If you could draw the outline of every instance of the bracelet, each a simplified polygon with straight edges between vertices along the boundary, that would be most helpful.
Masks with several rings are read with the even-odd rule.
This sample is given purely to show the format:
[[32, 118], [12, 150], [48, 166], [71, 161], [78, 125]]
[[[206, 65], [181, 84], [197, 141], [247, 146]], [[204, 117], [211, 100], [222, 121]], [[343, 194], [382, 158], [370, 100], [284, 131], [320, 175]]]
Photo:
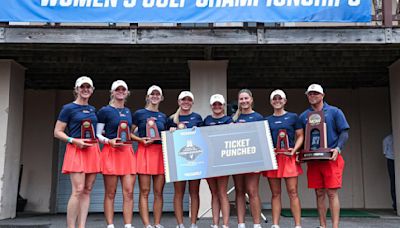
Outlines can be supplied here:
[[68, 137], [67, 142], [71, 144], [72, 144], [73, 138], [72, 137]]
[[340, 147], [336, 147], [335, 149], [337, 150], [339, 154], [341, 154], [341, 150]]

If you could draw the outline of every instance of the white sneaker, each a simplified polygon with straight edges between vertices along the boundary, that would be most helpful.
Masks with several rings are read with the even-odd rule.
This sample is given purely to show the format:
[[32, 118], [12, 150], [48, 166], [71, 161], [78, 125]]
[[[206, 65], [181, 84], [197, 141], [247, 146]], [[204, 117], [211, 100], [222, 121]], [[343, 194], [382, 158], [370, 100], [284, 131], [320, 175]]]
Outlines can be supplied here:
[[253, 224], [253, 228], [261, 228], [263, 227], [259, 224]]
[[197, 228], [199, 227], [195, 224], [191, 224], [190, 228]]
[[155, 228], [151, 225], [148, 225], [143, 228]]
[[303, 228], [300, 226], [295, 226], [295, 228]]
[[245, 223], [240, 223], [239, 225], [238, 223], [238, 228], [246, 228]]
[[157, 224], [152, 227], [156, 228], [164, 228], [164, 226], [160, 224]]
[[111, 224], [106, 226], [108, 227], [106, 228], [115, 228], [114, 225], [115, 224]]
[[230, 227], [226, 225], [222, 225], [222, 228], [228, 228]]
[[219, 228], [219, 226], [217, 225], [211, 225], [211, 228]]
[[180, 224], [175, 227], [177, 228], [184, 228], [186, 227], [182, 224]]
[[271, 228], [280, 228], [280, 226], [278, 225], [272, 225]]

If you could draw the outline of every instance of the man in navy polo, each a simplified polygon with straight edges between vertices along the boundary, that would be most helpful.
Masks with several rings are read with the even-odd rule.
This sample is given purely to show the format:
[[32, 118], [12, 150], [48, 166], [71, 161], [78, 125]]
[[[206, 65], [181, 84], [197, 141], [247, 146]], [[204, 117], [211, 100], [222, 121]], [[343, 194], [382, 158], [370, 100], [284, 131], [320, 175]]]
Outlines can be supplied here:
[[326, 216], [325, 197], [328, 196], [332, 222], [332, 228], [339, 228], [340, 203], [339, 202], [338, 189], [342, 188], [342, 177], [344, 166], [344, 161], [341, 155], [341, 152], [348, 137], [349, 124], [348, 124], [342, 111], [337, 107], [328, 105], [324, 100], [325, 95], [322, 87], [318, 84], [311, 84], [305, 93], [307, 97], [311, 107], [302, 113], [300, 116], [304, 129], [306, 125], [308, 113], [312, 111], [323, 111], [325, 116], [327, 140], [327, 144], [333, 153], [331, 159], [327, 161], [320, 161], [316, 160], [307, 162], [307, 171], [308, 187], [315, 189], [317, 201], [317, 207], [319, 215], [320, 224], [319, 228], [326, 228]]

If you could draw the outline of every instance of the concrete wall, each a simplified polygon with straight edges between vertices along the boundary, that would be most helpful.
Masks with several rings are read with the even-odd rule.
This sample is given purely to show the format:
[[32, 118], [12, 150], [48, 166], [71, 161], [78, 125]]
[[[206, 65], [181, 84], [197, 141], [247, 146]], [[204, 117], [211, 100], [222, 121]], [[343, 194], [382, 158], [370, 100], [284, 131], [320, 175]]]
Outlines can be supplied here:
[[24, 80], [25, 70], [22, 66], [11, 60], [0, 60], [0, 145], [0, 219], [15, 217], [16, 211], [16, 203], [18, 191], [18, 183], [20, 159], [21, 150], [22, 128], [23, 101], [24, 91]]
[[51, 182], [54, 173], [57, 169], [52, 168], [58, 162], [53, 160], [58, 157], [53, 155], [54, 142], [52, 137], [56, 113], [55, 105], [56, 99], [56, 91], [45, 91], [25, 90], [24, 109], [24, 117], [23, 136], [21, 162], [24, 166], [23, 175], [21, 182], [21, 195], [29, 200], [25, 209], [29, 211], [44, 212], [49, 212], [51, 189]]
[[385, 207], [390, 208], [391, 203], [389, 178], [387, 172], [386, 159], [383, 154], [382, 147], [382, 141], [385, 136], [389, 134], [391, 130], [390, 113], [390, 108], [389, 91], [371, 88], [372, 89], [360, 89], [360, 117], [362, 157], [364, 186], [365, 202], [365, 207], [370, 208], [381, 208]]
[[[344, 178], [344, 187], [340, 192], [342, 208], [390, 208], [389, 180], [387, 176], [385, 159], [382, 154], [381, 143], [384, 136], [390, 131], [389, 109], [389, 93], [388, 88], [362, 88], [353, 90], [347, 89], [326, 89], [326, 101], [333, 105], [339, 106], [344, 112], [351, 127], [349, 140], [343, 153], [346, 163]], [[48, 192], [51, 188], [52, 172], [49, 167], [57, 156], [57, 150], [51, 151], [53, 140], [52, 132], [56, 117], [62, 105], [73, 100], [72, 91], [26, 91], [24, 118], [24, 137], [22, 154], [25, 167], [21, 192], [28, 200], [28, 210], [45, 212], [50, 210], [50, 196]], [[287, 110], [299, 113], [308, 107], [306, 98], [303, 89], [291, 89], [286, 91], [288, 98]], [[252, 91], [254, 95], [255, 105], [254, 109], [264, 115], [273, 113], [268, 101], [270, 90], [258, 89]], [[302, 175], [299, 179], [299, 191], [303, 208], [315, 208], [314, 192], [306, 188], [306, 175]], [[164, 90], [165, 99], [160, 106], [160, 110], [169, 115], [176, 111], [177, 105], [176, 101], [180, 90]], [[131, 92], [127, 105], [133, 110], [144, 107], [145, 90], [136, 90]], [[109, 97], [108, 91], [100, 91], [96, 90], [90, 103], [99, 108], [108, 103]], [[264, 203], [268, 203], [270, 199], [270, 191], [266, 179], [262, 177], [262, 181], [260, 185], [260, 194]], [[33, 115], [39, 111], [33, 103], [38, 100], [43, 100], [46, 105], [39, 113], [48, 120], [40, 120]], [[237, 98], [237, 90], [228, 90], [228, 102]], [[284, 193], [284, 206], [288, 207], [288, 199]], [[42, 140], [35, 140], [39, 131]], [[35, 164], [40, 157], [40, 165]], [[306, 171], [305, 165], [303, 165], [304, 171]]]

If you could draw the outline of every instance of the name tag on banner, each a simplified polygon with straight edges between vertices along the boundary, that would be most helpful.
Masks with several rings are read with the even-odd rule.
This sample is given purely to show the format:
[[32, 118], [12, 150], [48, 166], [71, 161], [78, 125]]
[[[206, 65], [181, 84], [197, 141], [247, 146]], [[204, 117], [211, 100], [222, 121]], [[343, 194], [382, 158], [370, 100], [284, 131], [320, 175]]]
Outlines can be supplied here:
[[267, 121], [254, 122], [222, 125], [183, 129], [172, 132], [166, 131], [162, 132], [163, 153], [165, 165], [165, 172], [166, 182], [170, 182], [199, 179], [213, 177], [277, 169], [277, 164], [271, 136], [269, 126]]

